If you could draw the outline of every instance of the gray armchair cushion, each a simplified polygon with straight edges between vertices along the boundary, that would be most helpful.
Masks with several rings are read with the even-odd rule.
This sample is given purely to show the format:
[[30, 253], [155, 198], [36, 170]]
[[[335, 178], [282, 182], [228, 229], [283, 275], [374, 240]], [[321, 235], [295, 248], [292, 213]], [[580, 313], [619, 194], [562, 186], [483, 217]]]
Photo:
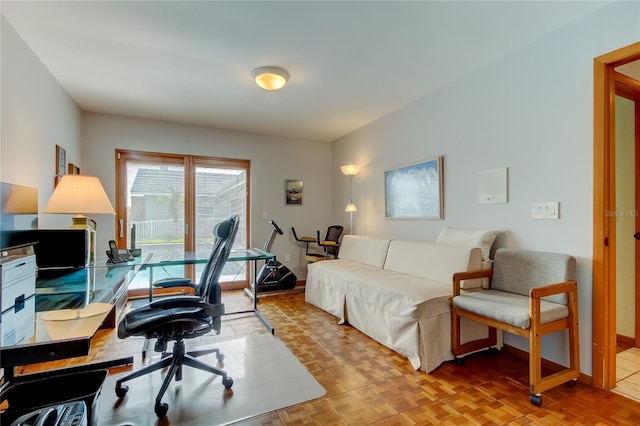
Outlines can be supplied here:
[[[501, 248], [496, 251], [493, 267], [493, 276], [491, 282], [491, 289], [513, 293], [528, 297], [531, 289], [533, 288], [575, 279], [576, 262], [574, 257], [563, 254], [529, 251]], [[567, 303], [565, 294], [544, 297], [544, 300], [565, 304]]]
[[[530, 326], [529, 305], [529, 297], [507, 292], [492, 290], [479, 290], [460, 295], [453, 298], [453, 305], [460, 309], [502, 322], [510, 324], [527, 330]], [[543, 324], [560, 319], [568, 317], [568, 309], [566, 305], [541, 300], [541, 323]]]

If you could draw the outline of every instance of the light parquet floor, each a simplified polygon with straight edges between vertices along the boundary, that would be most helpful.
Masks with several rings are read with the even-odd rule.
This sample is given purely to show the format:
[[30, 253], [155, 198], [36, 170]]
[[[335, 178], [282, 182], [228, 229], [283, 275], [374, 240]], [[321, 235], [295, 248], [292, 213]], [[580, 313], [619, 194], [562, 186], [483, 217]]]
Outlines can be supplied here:
[[[236, 423], [243, 426], [266, 425], [386, 425], [391, 426], [436, 424], [441, 425], [640, 425], [640, 403], [611, 392], [604, 391], [579, 383], [574, 387], [559, 386], [543, 393], [543, 406], [538, 409], [529, 403], [527, 362], [507, 353], [478, 355], [467, 358], [463, 368], [451, 362], [445, 363], [430, 374], [414, 371], [407, 360], [349, 326], [338, 325], [336, 318], [306, 303], [302, 291], [281, 294], [261, 295], [258, 307], [276, 329], [276, 334], [327, 390], [324, 397]], [[119, 340], [113, 330], [102, 330], [93, 338], [92, 355], [55, 364], [50, 363], [32, 367], [28, 371], [100, 360], [133, 354], [135, 358], [134, 367], [140, 366], [142, 339]], [[225, 316], [221, 335], [203, 338], [203, 343], [267, 332], [258, 319], [251, 314]], [[240, 292], [228, 292], [224, 297], [228, 312], [241, 310], [249, 305], [248, 299]]]

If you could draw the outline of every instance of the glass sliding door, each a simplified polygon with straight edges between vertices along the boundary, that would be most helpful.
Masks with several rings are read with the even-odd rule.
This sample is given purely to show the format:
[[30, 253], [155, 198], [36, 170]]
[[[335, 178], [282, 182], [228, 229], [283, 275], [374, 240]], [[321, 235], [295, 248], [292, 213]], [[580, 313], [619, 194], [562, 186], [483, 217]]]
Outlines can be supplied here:
[[[195, 251], [201, 251], [210, 252], [214, 241], [213, 226], [232, 215], [238, 215], [240, 219], [238, 231], [233, 248], [246, 248], [248, 239], [247, 233], [248, 203], [248, 162], [229, 160], [223, 160], [200, 157], [194, 157], [194, 199]], [[247, 281], [246, 266], [244, 262], [227, 262], [220, 281], [228, 284], [222, 288], [235, 288], [239, 282], [244, 286]]]
[[[196, 251], [205, 257], [211, 250], [214, 239], [213, 230], [215, 224], [235, 214], [240, 215], [240, 227], [234, 244], [235, 248], [246, 248], [248, 239], [248, 189], [249, 161], [117, 150], [117, 224], [118, 246], [141, 249], [143, 258], [152, 254], [154, 260], [167, 259], [183, 251]], [[226, 288], [241, 288], [247, 284], [246, 265], [242, 262], [228, 262], [221, 278]], [[191, 266], [187, 265], [153, 269], [153, 280], [164, 278], [186, 276], [197, 282], [204, 265]], [[138, 274], [136, 282], [130, 284], [130, 295], [147, 294], [149, 284], [148, 272]]]

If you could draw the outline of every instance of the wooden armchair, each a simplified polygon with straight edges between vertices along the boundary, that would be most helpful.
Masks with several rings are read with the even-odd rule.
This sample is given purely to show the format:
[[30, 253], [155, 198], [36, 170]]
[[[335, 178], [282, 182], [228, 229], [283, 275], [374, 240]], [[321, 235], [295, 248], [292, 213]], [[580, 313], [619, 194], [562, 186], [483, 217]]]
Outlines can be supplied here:
[[[575, 384], [579, 376], [579, 345], [577, 287], [575, 276], [575, 258], [568, 255], [518, 250], [500, 249], [496, 253], [492, 270], [473, 271], [454, 274], [452, 308], [452, 351], [461, 365], [461, 355], [497, 345], [496, 328], [529, 339], [529, 369], [530, 401], [534, 406], [542, 405], [541, 393], [562, 383]], [[541, 336], [568, 329], [569, 351], [569, 367], [542, 378], [541, 357]], [[461, 316], [489, 326], [489, 338], [461, 344], [460, 331], [460, 320]], [[489, 288], [461, 293], [460, 281], [483, 277], [490, 278]]]

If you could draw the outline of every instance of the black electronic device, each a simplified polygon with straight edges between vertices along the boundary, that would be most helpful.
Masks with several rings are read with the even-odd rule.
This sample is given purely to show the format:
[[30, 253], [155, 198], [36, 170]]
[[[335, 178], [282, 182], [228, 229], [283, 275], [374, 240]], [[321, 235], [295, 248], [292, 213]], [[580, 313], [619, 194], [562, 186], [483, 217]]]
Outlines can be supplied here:
[[72, 402], [55, 405], [39, 409], [27, 414], [23, 415], [14, 421], [10, 426], [25, 426], [29, 425], [40, 426], [87, 426], [88, 422], [86, 405], [84, 401], [76, 401]]
[[110, 263], [120, 263], [132, 261], [135, 259], [130, 250], [124, 249], [118, 249], [118, 248], [114, 240], [109, 240], [109, 250], [106, 251], [106, 255], [108, 256]]

